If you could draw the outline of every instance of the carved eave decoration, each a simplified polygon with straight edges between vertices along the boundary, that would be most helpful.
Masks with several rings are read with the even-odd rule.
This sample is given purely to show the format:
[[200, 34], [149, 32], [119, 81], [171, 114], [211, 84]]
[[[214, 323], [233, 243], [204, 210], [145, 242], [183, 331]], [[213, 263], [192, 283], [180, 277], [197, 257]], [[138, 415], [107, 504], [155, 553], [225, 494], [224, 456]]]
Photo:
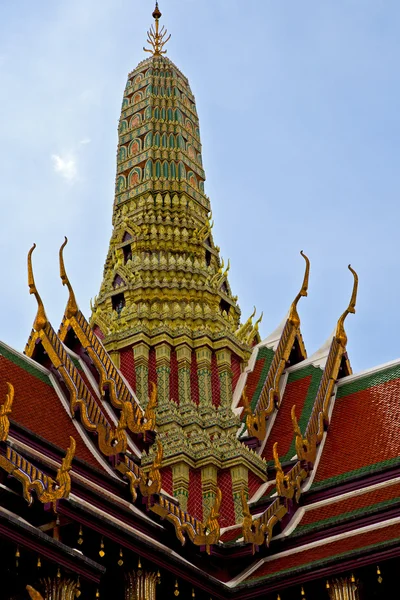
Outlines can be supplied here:
[[318, 446], [329, 423], [329, 405], [341, 368], [347, 376], [351, 371], [346, 351], [347, 337], [344, 327], [344, 322], [348, 314], [355, 312], [358, 284], [358, 275], [349, 265], [349, 269], [353, 275], [354, 280], [351, 298], [347, 308], [338, 320], [335, 334], [332, 341], [324, 371], [317, 394], [312, 413], [304, 437], [302, 434], [296, 416], [296, 406], [292, 407], [291, 413], [297, 456], [297, 460], [292, 468], [285, 473], [279, 459], [277, 441], [273, 447], [273, 453], [276, 476], [276, 489], [278, 497], [274, 501], [261, 516], [253, 520], [247, 502], [244, 490], [242, 492], [242, 502], [243, 518], [242, 529], [245, 542], [253, 544], [253, 553], [264, 541], [268, 546], [273, 534], [273, 528], [289, 511], [289, 504], [298, 505], [302, 490], [302, 485], [309, 476], [315, 464]]
[[301, 433], [296, 417], [295, 405], [292, 409], [292, 419], [295, 437], [297, 457], [313, 465], [316, 459], [317, 447], [321, 442], [323, 435], [329, 424], [329, 412], [330, 400], [334, 393], [334, 388], [339, 377], [352, 374], [352, 372], [347, 353], [347, 336], [344, 327], [344, 323], [347, 315], [355, 313], [358, 285], [358, 275], [349, 265], [348, 267], [353, 276], [353, 288], [351, 298], [348, 306], [339, 319], [331, 344], [323, 375], [317, 393], [313, 408], [304, 436]]
[[219, 515], [222, 499], [222, 493], [220, 488], [216, 488], [215, 499], [208, 518], [204, 523], [201, 522], [182, 510], [178, 506], [167, 499], [163, 496], [160, 496], [158, 501], [151, 506], [151, 510], [162, 518], [171, 522], [174, 526], [177, 537], [184, 546], [186, 539], [184, 533], [194, 545], [204, 547], [207, 553], [211, 554], [211, 546], [219, 543], [220, 533]]
[[69, 296], [62, 324], [59, 333], [60, 341], [65, 342], [70, 327], [78, 339], [82, 347], [87, 353], [99, 376], [99, 389], [104, 399], [106, 390], [108, 390], [110, 401], [114, 408], [121, 411], [120, 424], [134, 434], [142, 434], [146, 437], [146, 432], [153, 432], [155, 428], [157, 400], [157, 390], [156, 385], [152, 383], [150, 399], [144, 412], [131, 393], [102, 343], [96, 336], [77, 304], [74, 292], [66, 272], [64, 262], [63, 251], [68, 241], [66, 237], [59, 251], [60, 275], [63, 285], [66, 285], [69, 291]]
[[288, 511], [286, 504], [279, 497], [275, 499], [265, 512], [254, 520], [249, 509], [245, 491], [243, 489], [241, 494], [243, 518], [242, 527], [243, 539], [246, 544], [252, 544], [253, 554], [264, 544], [268, 547], [272, 538], [274, 526], [284, 518]]
[[14, 397], [14, 388], [11, 383], [7, 383], [8, 387], [8, 393], [5, 401], [0, 407], [0, 444], [5, 446], [5, 455], [0, 454], [0, 467], [16, 479], [22, 484], [23, 492], [23, 496], [30, 506], [33, 501], [33, 491], [41, 503], [46, 504], [52, 504], [55, 512], [58, 499], [68, 499], [71, 489], [71, 483], [70, 472], [75, 452], [76, 444], [74, 438], [70, 436], [70, 445], [64, 458], [57, 472], [55, 480], [45, 474], [13, 449], [7, 443], [10, 424], [8, 415], [11, 414]]
[[[33, 359], [40, 342], [52, 365], [68, 390], [70, 397], [70, 412], [72, 419], [78, 414], [83, 425], [87, 432], [96, 435], [100, 451], [107, 457], [116, 455], [127, 450], [127, 439], [125, 427], [122, 417], [116, 428], [111, 428], [99, 405], [91, 395], [80, 375], [67, 353], [64, 347], [47, 318], [43, 303], [35, 285], [31, 256], [36, 246], [35, 243], [28, 253], [28, 281], [30, 293], [35, 295], [38, 305], [38, 310], [31, 335], [25, 349], [25, 354]], [[73, 302], [69, 303], [70, 310], [74, 310]]]
[[[292, 304], [273, 359], [254, 414], [252, 411], [246, 393], [245, 388], [242, 395], [244, 410], [246, 417], [246, 425], [249, 436], [256, 437], [259, 441], [263, 441], [266, 436], [266, 422], [275, 409], [279, 408], [280, 402], [280, 381], [283, 373], [287, 365], [295, 343], [297, 343], [302, 359], [306, 359], [306, 352], [300, 331], [300, 319], [297, 309], [297, 305], [301, 297], [307, 296], [309, 279], [310, 263], [308, 258], [301, 250], [301, 253], [306, 263], [305, 273], [301, 289], [294, 300]], [[250, 326], [248, 322], [243, 328]]]

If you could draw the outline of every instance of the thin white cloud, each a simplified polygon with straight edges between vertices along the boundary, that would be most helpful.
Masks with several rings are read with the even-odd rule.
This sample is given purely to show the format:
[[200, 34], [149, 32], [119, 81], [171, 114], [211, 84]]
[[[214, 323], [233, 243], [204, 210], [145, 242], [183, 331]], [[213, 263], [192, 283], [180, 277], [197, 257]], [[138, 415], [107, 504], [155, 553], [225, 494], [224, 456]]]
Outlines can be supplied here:
[[91, 139], [89, 138], [84, 138], [78, 142], [82, 145], [86, 145], [90, 143], [91, 143]]
[[76, 181], [78, 173], [76, 159], [74, 156], [70, 155], [61, 156], [53, 153], [52, 157], [54, 171], [70, 183], [74, 183]]

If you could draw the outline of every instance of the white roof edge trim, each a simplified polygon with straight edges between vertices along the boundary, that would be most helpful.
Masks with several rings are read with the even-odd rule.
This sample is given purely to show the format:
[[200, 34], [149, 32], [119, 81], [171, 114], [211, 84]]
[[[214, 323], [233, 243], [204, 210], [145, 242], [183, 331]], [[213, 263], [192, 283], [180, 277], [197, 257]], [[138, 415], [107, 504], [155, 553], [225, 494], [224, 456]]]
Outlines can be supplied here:
[[375, 523], [349, 531], [325, 538], [300, 546], [272, 555], [266, 557], [227, 583], [227, 586], [231, 588], [235, 587], [250, 575], [258, 568], [264, 564], [294, 554], [300, 553], [321, 546], [345, 539], [357, 536], [367, 532], [385, 528], [400, 523], [400, 516], [395, 517], [379, 523]]
[[372, 374], [377, 373], [391, 367], [398, 365], [400, 366], [400, 358], [393, 360], [374, 367], [369, 368], [354, 374], [349, 375], [340, 379], [337, 383], [337, 386], [340, 387], [347, 384]]
[[[20, 357], [27, 362], [32, 364], [34, 366], [40, 371], [48, 376], [50, 376], [51, 372], [47, 368], [43, 366], [39, 363], [26, 355], [24, 353], [17, 350], [10, 346], [6, 343], [3, 341], [1, 341], [1, 344], [5, 346], [11, 353], [18, 357]], [[0, 356], [1, 354], [1, 348], [0, 350]]]

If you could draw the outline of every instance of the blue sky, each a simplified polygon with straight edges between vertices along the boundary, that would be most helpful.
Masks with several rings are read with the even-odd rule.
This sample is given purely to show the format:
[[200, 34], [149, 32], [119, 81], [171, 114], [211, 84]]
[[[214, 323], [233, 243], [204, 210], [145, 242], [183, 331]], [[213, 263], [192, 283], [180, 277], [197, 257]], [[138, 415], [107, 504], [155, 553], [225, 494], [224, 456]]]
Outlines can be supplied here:
[[[164, 22], [172, 35], [167, 54], [189, 78], [200, 118], [207, 191], [213, 207], [214, 237], [225, 259], [231, 258], [230, 282], [246, 320], [254, 305], [265, 314], [260, 332], [266, 337], [283, 318], [303, 279], [303, 261], [298, 252], [303, 249], [311, 259], [310, 293], [299, 305], [304, 340], [310, 355], [326, 340], [348, 302], [353, 282], [346, 265], [351, 261], [360, 278], [357, 314], [348, 318], [349, 354], [355, 371], [400, 357], [397, 338], [400, 333], [399, 143], [400, 125], [400, 3], [396, 0], [287, 0], [280, 2], [269, 0], [159, 0]], [[0, 336], [6, 342], [22, 350], [30, 331], [36, 309], [34, 297], [29, 296], [26, 278], [26, 253], [34, 240], [37, 244], [34, 261], [37, 284], [53, 326], [58, 327], [67, 297], [58, 275], [57, 252], [65, 234], [71, 240], [66, 252], [67, 269], [81, 307], [89, 316], [89, 299], [98, 293], [111, 230], [118, 120], [126, 75], [146, 56], [142, 50], [154, 6], [152, 0], [20, 0], [16, 2], [0, 1], [0, 233], [1, 255]]]

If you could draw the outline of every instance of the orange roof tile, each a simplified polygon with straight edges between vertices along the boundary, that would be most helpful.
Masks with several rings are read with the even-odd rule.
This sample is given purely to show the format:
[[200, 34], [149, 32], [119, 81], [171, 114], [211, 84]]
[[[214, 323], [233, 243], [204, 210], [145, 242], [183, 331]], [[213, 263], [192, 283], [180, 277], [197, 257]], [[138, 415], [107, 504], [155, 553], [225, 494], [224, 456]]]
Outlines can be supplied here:
[[80, 437], [69, 416], [62, 405], [49, 377], [24, 356], [16, 352], [12, 352], [0, 343], [0, 397], [5, 398], [7, 391], [6, 381], [12, 383], [16, 392], [12, 410], [11, 418], [41, 437], [65, 450], [70, 444], [69, 436], [73, 436], [76, 441], [76, 456], [99, 469], [99, 464]]
[[[321, 459], [316, 474], [313, 488], [341, 482], [356, 476], [370, 473], [381, 468], [400, 462], [400, 379], [396, 369], [397, 378], [388, 379], [392, 373], [382, 372], [382, 381], [362, 390], [365, 381], [361, 379], [339, 389]], [[346, 395], [346, 391], [354, 392]], [[358, 387], [362, 389], [354, 391]]]

